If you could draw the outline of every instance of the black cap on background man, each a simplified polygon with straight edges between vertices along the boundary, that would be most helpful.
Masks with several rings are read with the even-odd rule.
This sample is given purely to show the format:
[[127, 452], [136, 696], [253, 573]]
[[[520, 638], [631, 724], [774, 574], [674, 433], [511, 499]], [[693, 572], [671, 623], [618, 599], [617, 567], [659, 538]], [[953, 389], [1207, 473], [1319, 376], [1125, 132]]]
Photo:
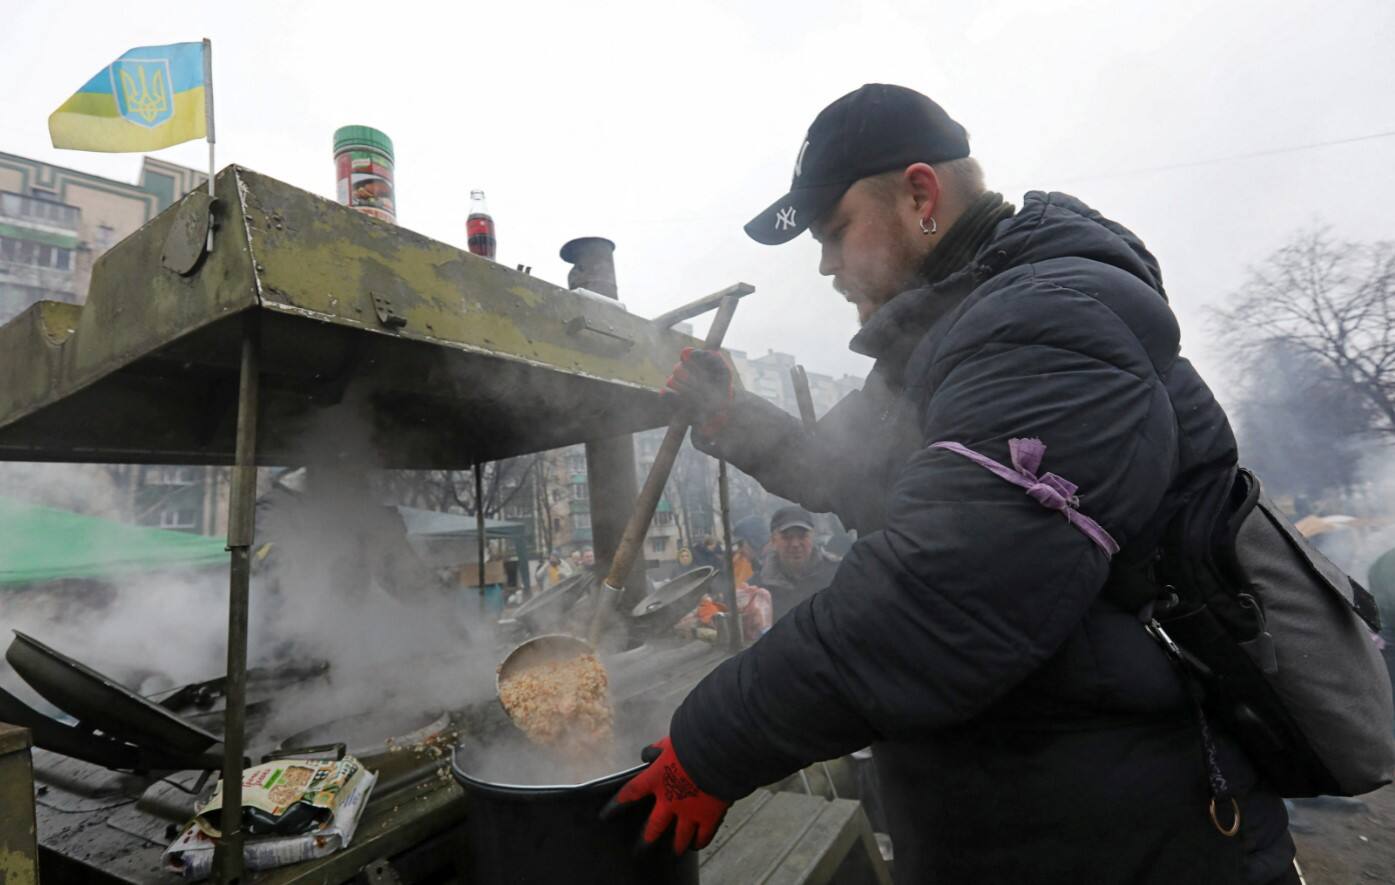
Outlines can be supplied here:
[[868, 84], [834, 101], [815, 118], [798, 152], [790, 190], [744, 226], [747, 234], [760, 243], [774, 245], [790, 241], [835, 205], [854, 181], [916, 163], [933, 164], [967, 157], [970, 153], [967, 132], [936, 103], [915, 90], [889, 84]]
[[814, 528], [813, 516], [801, 506], [789, 506], [778, 509], [772, 516], [770, 526], [770, 534], [775, 535], [787, 529], [800, 528], [812, 532]]

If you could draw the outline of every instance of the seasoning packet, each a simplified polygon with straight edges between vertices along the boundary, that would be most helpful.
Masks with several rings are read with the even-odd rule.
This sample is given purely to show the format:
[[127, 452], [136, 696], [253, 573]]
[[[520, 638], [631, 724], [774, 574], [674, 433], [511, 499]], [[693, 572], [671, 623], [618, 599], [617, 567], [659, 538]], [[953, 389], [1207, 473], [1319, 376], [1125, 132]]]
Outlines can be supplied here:
[[[276, 760], [246, 769], [243, 778], [243, 822], [249, 836], [244, 843], [244, 860], [247, 870], [262, 870], [326, 856], [350, 844], [377, 777], [352, 756], [336, 761], [297, 759]], [[191, 882], [207, 878], [212, 872], [214, 846], [221, 833], [218, 826], [223, 793], [219, 783], [207, 800], [197, 803], [195, 816], [163, 854], [165, 868]]]

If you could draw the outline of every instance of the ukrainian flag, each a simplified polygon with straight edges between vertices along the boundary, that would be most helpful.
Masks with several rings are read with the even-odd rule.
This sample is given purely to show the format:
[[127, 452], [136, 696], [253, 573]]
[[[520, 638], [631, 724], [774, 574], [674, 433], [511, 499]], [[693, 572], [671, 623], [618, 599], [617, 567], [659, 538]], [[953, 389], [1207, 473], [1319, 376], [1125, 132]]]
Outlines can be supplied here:
[[133, 152], [148, 151], [207, 136], [205, 103], [210, 86], [206, 81], [206, 41], [133, 48], [97, 74], [49, 117], [49, 129], [54, 147], [107, 152]]

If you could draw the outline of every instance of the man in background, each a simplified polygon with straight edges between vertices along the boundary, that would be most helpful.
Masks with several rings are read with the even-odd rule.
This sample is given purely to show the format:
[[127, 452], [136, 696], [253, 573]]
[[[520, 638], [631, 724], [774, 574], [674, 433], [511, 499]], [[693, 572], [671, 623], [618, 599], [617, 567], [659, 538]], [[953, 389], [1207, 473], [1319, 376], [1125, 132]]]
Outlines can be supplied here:
[[537, 588], [536, 592], [541, 593], [554, 587], [573, 573], [571, 567], [563, 561], [558, 551], [554, 550], [547, 559], [536, 571], [534, 576], [537, 583]]
[[725, 558], [715, 538], [709, 536], [704, 539], [702, 544], [697, 546], [694, 550], [694, 567], [710, 566], [719, 571], [723, 568]]
[[813, 516], [802, 507], [788, 506], [775, 511], [770, 523], [771, 550], [764, 558], [760, 572], [751, 582], [767, 589], [772, 597], [774, 618], [778, 619], [801, 602], [831, 583], [839, 562], [815, 542]]

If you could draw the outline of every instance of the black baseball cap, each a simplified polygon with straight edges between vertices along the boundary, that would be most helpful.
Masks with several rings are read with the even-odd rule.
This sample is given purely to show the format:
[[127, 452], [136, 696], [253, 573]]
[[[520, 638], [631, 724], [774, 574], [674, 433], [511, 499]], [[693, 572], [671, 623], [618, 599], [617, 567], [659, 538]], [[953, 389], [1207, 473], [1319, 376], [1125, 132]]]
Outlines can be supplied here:
[[749, 236], [761, 243], [774, 246], [792, 239], [834, 206], [854, 181], [919, 162], [936, 163], [967, 157], [970, 153], [966, 131], [935, 102], [916, 91], [896, 85], [867, 84], [831, 103], [815, 118], [798, 153], [790, 190], [744, 226]]
[[814, 527], [812, 515], [802, 507], [796, 506], [787, 506], [779, 509], [772, 515], [770, 529], [772, 535], [777, 534], [786, 529], [793, 528], [801, 528], [812, 531]]

